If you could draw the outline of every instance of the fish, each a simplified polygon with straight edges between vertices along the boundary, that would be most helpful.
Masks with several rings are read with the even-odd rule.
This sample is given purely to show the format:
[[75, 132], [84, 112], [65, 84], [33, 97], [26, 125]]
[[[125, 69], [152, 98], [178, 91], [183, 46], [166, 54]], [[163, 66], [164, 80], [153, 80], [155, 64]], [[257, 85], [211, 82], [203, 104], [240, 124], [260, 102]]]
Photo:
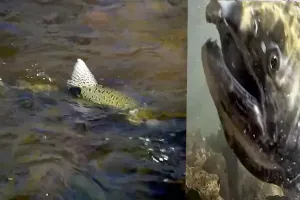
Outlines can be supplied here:
[[82, 59], [78, 58], [76, 63], [75, 63], [73, 71], [71, 77], [67, 82], [67, 86], [70, 91], [77, 96], [90, 101], [96, 104], [109, 107], [114, 108], [127, 113], [131, 117], [127, 118], [132, 122], [138, 124], [142, 123], [143, 120], [141, 116], [139, 121], [137, 116], [139, 110], [143, 110], [140, 102], [129, 96], [119, 91], [99, 84], [94, 76], [90, 70]]
[[95, 77], [82, 59], [78, 58], [73, 70], [71, 77], [67, 82], [67, 86], [70, 91], [78, 97], [88, 100], [96, 104], [109, 107], [114, 108], [125, 114], [127, 119], [133, 124], [138, 125], [144, 123], [150, 125], [155, 125], [159, 124], [159, 121], [174, 118], [185, 118], [185, 113], [170, 113], [155, 109], [149, 106], [146, 106], [139, 102], [135, 99], [117, 90], [98, 84], [98, 83]]
[[[288, 199], [300, 199], [300, 91], [300, 3], [292, 1], [223, 1], [211, 0], [206, 7], [206, 21], [214, 25], [218, 31], [219, 41], [209, 38], [202, 47], [201, 52], [202, 64], [206, 82], [211, 96], [216, 108], [227, 143], [231, 150], [246, 169], [256, 177], [265, 182], [275, 184], [285, 189]], [[244, 199], [233, 194], [233, 200]], [[227, 169], [236, 168], [229, 165], [227, 160]], [[236, 187], [231, 193], [237, 193]]]
[[98, 84], [94, 76], [89, 69], [85, 63], [82, 59], [78, 59], [74, 66], [74, 69], [72, 73], [71, 79], [67, 80], [67, 84], [69, 89], [75, 88], [80, 90], [79, 95], [83, 98], [87, 99], [95, 103], [120, 109], [121, 110], [132, 110], [136, 108], [140, 107], [139, 103], [134, 99], [116, 90]]

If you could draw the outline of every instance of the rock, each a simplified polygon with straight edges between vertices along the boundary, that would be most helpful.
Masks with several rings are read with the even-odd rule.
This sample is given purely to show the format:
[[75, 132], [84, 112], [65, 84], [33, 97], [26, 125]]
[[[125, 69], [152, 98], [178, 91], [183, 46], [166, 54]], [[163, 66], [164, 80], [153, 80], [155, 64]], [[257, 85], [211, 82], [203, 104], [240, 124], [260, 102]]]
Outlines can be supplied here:
[[221, 154], [217, 153], [214, 153], [214, 154], [208, 157], [204, 163], [202, 169], [211, 174], [215, 174], [219, 177], [220, 183], [220, 196], [221, 196], [225, 199], [229, 199], [229, 195], [228, 178], [226, 171], [226, 162], [224, 158]]
[[195, 132], [197, 133], [189, 134], [188, 133], [187, 142], [187, 152], [186, 161], [188, 166], [191, 167], [197, 166], [198, 167], [202, 167], [202, 166], [205, 161], [207, 157], [211, 155], [211, 151], [209, 147], [206, 145], [204, 137], [203, 138], [199, 132]]
[[270, 196], [265, 199], [266, 200], [289, 200], [289, 198], [276, 195], [277, 196]]
[[82, 18], [83, 23], [94, 29], [101, 28], [101, 26], [108, 24], [110, 20], [110, 18], [107, 12], [95, 10], [94, 11], [88, 12], [83, 19]]
[[225, 172], [226, 170], [226, 165], [224, 157], [220, 154], [213, 154], [206, 159], [205, 163], [204, 163], [202, 168], [209, 173], [220, 175], [220, 174]]
[[189, 189], [187, 192], [186, 196], [186, 200], [205, 200], [201, 198], [199, 192], [198, 191], [193, 189]]
[[62, 22], [62, 19], [60, 15], [58, 14], [60, 13], [54, 12], [50, 13], [50, 14], [43, 17], [43, 23], [48, 24], [58, 24]]
[[239, 165], [239, 170], [234, 174], [227, 174], [226, 163], [221, 151], [222, 148], [216, 148], [213, 146], [221, 146], [224, 142], [220, 142], [222, 138], [216, 136], [208, 138], [201, 137], [200, 133], [196, 133], [194, 134], [188, 134], [187, 139], [187, 151], [186, 158], [187, 164], [186, 177], [187, 197], [188, 199], [203, 200], [218, 200], [222, 199], [226, 200], [230, 199], [228, 181], [228, 176], [238, 176], [237, 184], [239, 185], [239, 196], [243, 197], [243, 200], [262, 200], [283, 198], [283, 189], [275, 185], [266, 183], [259, 180], [246, 170], [240, 162]]
[[176, 6], [182, 3], [184, 1], [182, 0], [168, 0], [168, 3], [173, 6]]
[[69, 36], [68, 39], [69, 41], [75, 44], [82, 45], [88, 45], [92, 42], [92, 38], [87, 37], [79, 35], [72, 35], [74, 36]]
[[207, 152], [204, 148], [200, 148], [202, 149], [199, 149], [195, 152], [187, 152], [187, 161], [186, 161], [188, 166], [193, 167], [202, 167], [202, 166], [205, 161], [207, 157], [208, 155], [209, 157], [209, 152]]
[[62, 0], [32, 0], [35, 2], [42, 5], [56, 3]]
[[[187, 198], [192, 200], [223, 200], [219, 195], [220, 187], [219, 177], [215, 174], [208, 173], [202, 168], [206, 161], [211, 155], [212, 153], [210, 149], [206, 144], [205, 138], [201, 136], [199, 132], [192, 134], [188, 134], [187, 141], [187, 150], [186, 161], [187, 159], [186, 176]], [[213, 157], [209, 162], [213, 163]], [[206, 163], [206, 166], [211, 165], [208, 163]]]
[[187, 167], [186, 174], [187, 177], [186, 182], [186, 187], [189, 189], [193, 189], [199, 192], [199, 196], [203, 199], [212, 200], [222, 200], [224, 199], [219, 196], [220, 187], [218, 175], [210, 174], [199, 168], [191, 168]]

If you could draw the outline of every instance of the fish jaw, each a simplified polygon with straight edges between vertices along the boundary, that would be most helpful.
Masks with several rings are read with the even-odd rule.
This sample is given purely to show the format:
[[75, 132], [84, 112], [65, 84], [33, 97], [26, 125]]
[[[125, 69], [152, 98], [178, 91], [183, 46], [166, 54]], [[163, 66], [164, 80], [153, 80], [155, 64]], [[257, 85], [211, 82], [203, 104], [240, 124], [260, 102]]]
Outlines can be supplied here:
[[258, 143], [254, 143], [250, 133], [247, 133], [247, 128], [250, 127], [260, 133], [265, 135], [263, 126], [261, 123], [261, 114], [258, 108], [257, 100], [250, 95], [237, 81], [226, 67], [220, 48], [217, 46], [216, 42], [207, 41], [202, 48], [202, 59], [204, 72], [211, 96], [217, 109], [225, 134], [228, 144], [234, 151], [243, 165], [253, 174], [264, 181], [280, 185], [285, 182], [286, 175], [285, 172], [277, 162], [273, 161], [272, 152], [263, 151], [263, 149]]

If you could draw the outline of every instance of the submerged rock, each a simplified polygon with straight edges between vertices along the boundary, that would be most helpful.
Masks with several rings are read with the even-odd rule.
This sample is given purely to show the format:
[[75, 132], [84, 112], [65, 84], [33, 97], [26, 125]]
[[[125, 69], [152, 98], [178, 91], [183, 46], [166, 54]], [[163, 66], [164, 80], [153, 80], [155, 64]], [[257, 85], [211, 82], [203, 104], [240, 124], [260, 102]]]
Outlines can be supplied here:
[[186, 176], [190, 177], [186, 180], [186, 185], [188, 189], [193, 189], [199, 192], [199, 196], [203, 199], [214, 200], [222, 200], [224, 199], [219, 196], [220, 187], [219, 180], [218, 176], [214, 174], [210, 174], [199, 168], [195, 167], [191, 168], [187, 168], [186, 175]]
[[[192, 200], [230, 200], [228, 181], [228, 176], [239, 176], [238, 185], [240, 186], [238, 187], [240, 195], [244, 197], [244, 200], [263, 200], [277, 198], [283, 196], [283, 189], [275, 185], [262, 182], [253, 176], [239, 163], [239, 168], [237, 174], [227, 174], [225, 159], [221, 153], [213, 150], [219, 149], [209, 145], [216, 144], [220, 142], [210, 142], [208, 145], [208, 138], [202, 137], [200, 133], [188, 134], [187, 139], [187, 158], [186, 177], [187, 199]], [[221, 139], [214, 136], [214, 140]]]
[[186, 171], [186, 181], [187, 195], [187, 199], [195, 200], [199, 199], [204, 200], [224, 200], [219, 194], [220, 190], [220, 181], [219, 176], [215, 174], [209, 173], [203, 169], [203, 165], [209, 165], [205, 163], [212, 154], [211, 149], [206, 145], [205, 140], [198, 132], [194, 134], [188, 134], [187, 141], [187, 154], [186, 158], [187, 162]]

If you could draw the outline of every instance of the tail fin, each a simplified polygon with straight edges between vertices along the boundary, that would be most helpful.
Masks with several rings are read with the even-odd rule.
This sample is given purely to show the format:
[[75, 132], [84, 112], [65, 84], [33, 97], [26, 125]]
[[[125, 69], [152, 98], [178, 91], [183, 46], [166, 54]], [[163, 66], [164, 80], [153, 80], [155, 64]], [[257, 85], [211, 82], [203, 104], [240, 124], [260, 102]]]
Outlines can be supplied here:
[[77, 59], [77, 61], [74, 66], [74, 69], [72, 73], [71, 79], [67, 81], [68, 87], [91, 87], [97, 85], [97, 82], [94, 76], [86, 65], [84, 61], [80, 59]]

